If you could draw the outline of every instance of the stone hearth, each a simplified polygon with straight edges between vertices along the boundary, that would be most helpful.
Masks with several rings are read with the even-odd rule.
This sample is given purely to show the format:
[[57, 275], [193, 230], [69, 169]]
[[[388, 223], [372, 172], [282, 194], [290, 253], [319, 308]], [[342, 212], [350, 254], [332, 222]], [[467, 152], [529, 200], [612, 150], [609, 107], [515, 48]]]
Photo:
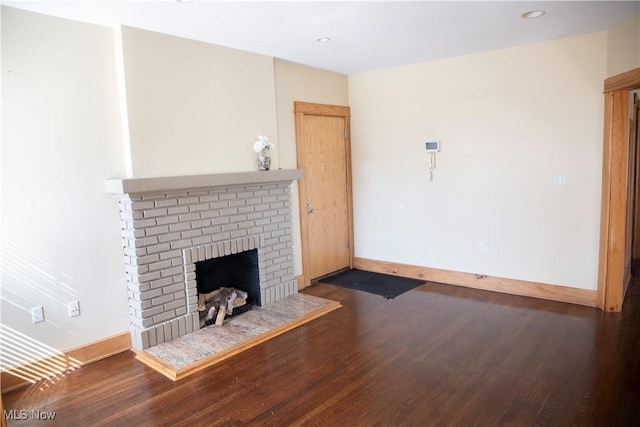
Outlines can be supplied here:
[[122, 228], [124, 258], [129, 297], [130, 325], [133, 348], [142, 350], [177, 338], [199, 329], [195, 272], [195, 262], [257, 249], [260, 281], [260, 298], [262, 306], [298, 292], [293, 272], [293, 258], [291, 218], [290, 183], [302, 176], [301, 170], [277, 170], [273, 171], [156, 178], [111, 179], [106, 182], [106, 191], [118, 195]]

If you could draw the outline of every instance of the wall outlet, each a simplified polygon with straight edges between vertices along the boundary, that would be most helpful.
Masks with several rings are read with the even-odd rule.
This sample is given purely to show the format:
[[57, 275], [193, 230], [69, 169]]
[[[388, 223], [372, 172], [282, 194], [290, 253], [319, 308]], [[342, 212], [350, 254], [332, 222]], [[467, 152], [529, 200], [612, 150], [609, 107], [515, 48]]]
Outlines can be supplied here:
[[478, 248], [480, 253], [484, 253], [486, 250], [485, 244], [484, 242], [480, 242], [478, 245]]
[[566, 177], [565, 175], [558, 175], [554, 176], [554, 185], [557, 186], [566, 186], [567, 182]]
[[79, 307], [79, 301], [75, 300], [77, 301], [72, 301], [68, 303], [68, 307], [69, 317], [74, 317], [79, 315], [80, 314]]
[[44, 314], [42, 305], [31, 309], [32, 318], [32, 322], [35, 323], [39, 323], [44, 321]]

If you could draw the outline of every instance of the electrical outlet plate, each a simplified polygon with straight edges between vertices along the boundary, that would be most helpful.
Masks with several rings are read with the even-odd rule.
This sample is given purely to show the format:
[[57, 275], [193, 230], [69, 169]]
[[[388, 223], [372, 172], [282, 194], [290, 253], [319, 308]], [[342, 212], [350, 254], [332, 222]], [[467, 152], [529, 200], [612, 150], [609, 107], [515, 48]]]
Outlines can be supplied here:
[[480, 253], [484, 253], [486, 250], [485, 244], [484, 242], [480, 242], [478, 246], [479, 250]]
[[70, 301], [68, 304], [69, 317], [74, 317], [79, 315], [80, 314], [79, 309], [79, 301], [75, 300], [77, 301]]
[[32, 318], [32, 322], [35, 323], [39, 323], [44, 321], [44, 314], [42, 305], [31, 309]]
[[567, 184], [567, 180], [565, 175], [558, 175], [554, 176], [554, 185], [559, 186], [566, 186]]

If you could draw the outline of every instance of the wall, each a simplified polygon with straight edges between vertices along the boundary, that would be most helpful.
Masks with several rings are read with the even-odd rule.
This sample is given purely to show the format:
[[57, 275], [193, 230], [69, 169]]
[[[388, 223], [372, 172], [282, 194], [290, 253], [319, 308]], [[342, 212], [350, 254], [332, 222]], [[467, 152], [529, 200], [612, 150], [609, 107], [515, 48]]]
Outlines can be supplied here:
[[[603, 108], [602, 85], [606, 75], [607, 33], [601, 33], [349, 76], [349, 96], [352, 112], [355, 248], [358, 257], [596, 290], [602, 156]], [[433, 182], [429, 181], [428, 160], [423, 141], [434, 138], [442, 140]], [[554, 186], [554, 175], [566, 175], [567, 186]], [[479, 252], [480, 241], [487, 245], [484, 254]]]
[[639, 67], [640, 67], [640, 14], [607, 31], [607, 78]]
[[[266, 135], [274, 141], [278, 140], [276, 118], [273, 60], [267, 56], [128, 27], [122, 27], [122, 39], [133, 172], [133, 177], [186, 175], [257, 170], [256, 155], [252, 147], [257, 135]], [[272, 151], [272, 168], [279, 168], [277, 149]]]
[[[124, 168], [115, 73], [113, 34], [110, 28], [73, 22], [2, 6], [2, 325], [41, 342], [41, 351], [62, 350], [126, 331], [128, 326], [127, 291], [125, 282], [117, 201], [104, 191], [104, 177], [123, 174]], [[44, 306], [45, 322], [32, 325], [30, 307]], [[68, 318], [66, 303], [71, 300], [79, 300], [81, 316]]]
[[[251, 147], [257, 133], [268, 134], [277, 144], [273, 167], [294, 168], [296, 163], [293, 100], [352, 106], [356, 256], [595, 289], [599, 220], [602, 129], [602, 83], [610, 67], [611, 32], [591, 35], [345, 77], [266, 57], [125, 27], [122, 39], [135, 176], [256, 170], [255, 157]], [[126, 175], [118, 105], [113, 30], [2, 7], [2, 323], [60, 351], [128, 330], [128, 309], [117, 200], [104, 192], [104, 178]], [[443, 139], [434, 182], [429, 182], [423, 140], [434, 137]], [[29, 308], [44, 305], [46, 322], [32, 325]], [[66, 301], [80, 299], [81, 317], [67, 317]], [[552, 178], [559, 173], [567, 175], [567, 187], [553, 187]], [[299, 219], [294, 206], [294, 246], [299, 249]], [[301, 274], [300, 253], [295, 252], [295, 274]], [[478, 254], [479, 241], [486, 242], [487, 253]]]
[[[279, 144], [280, 164], [282, 168], [297, 168], [297, 161], [295, 131], [295, 115], [293, 109], [293, 102], [297, 101], [348, 106], [349, 102], [348, 95], [348, 76], [307, 67], [275, 58], [274, 62]], [[299, 204], [297, 182], [295, 182], [292, 189], [292, 223], [294, 239], [294, 248], [301, 248], [300, 227]], [[294, 253], [294, 270], [296, 276], [302, 274], [302, 265], [300, 249]]]
[[[122, 26], [122, 37], [133, 172], [134, 177], [176, 175], [256, 170], [256, 164], [252, 145], [257, 134], [266, 134], [276, 145], [272, 153], [272, 168], [297, 168], [293, 101], [300, 101], [343, 105], [348, 105], [347, 76], [307, 67], [265, 56], [172, 36]], [[292, 188], [294, 247], [301, 248], [297, 182]], [[302, 274], [301, 255], [299, 251], [294, 254], [295, 275]]]
[[[257, 134], [266, 134], [276, 142], [272, 167], [296, 168], [295, 127], [292, 106], [294, 100], [346, 105], [348, 101], [346, 76], [287, 63], [273, 58], [131, 28], [122, 27], [121, 45], [114, 45], [113, 29], [2, 7], [2, 234], [2, 324], [41, 342], [43, 352], [62, 351], [128, 330], [128, 304], [117, 197], [105, 193], [104, 179], [127, 176], [126, 157], [131, 154], [135, 177], [258, 170], [252, 146]], [[122, 53], [131, 144], [131, 153], [125, 152], [120, 121], [116, 53]], [[44, 305], [46, 322], [32, 325], [30, 307]], [[66, 302], [80, 300], [81, 316], [68, 318]], [[296, 246], [300, 247], [298, 210], [293, 208]], [[295, 253], [296, 275], [302, 274], [300, 253]]]

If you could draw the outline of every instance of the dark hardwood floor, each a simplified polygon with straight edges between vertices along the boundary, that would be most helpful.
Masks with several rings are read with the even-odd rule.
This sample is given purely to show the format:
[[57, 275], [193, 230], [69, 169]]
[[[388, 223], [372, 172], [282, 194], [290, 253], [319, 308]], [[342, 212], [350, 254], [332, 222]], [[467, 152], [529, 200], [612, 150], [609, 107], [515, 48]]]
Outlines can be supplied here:
[[9, 421], [7, 425], [70, 426], [242, 426], [246, 425], [413, 426], [485, 426], [489, 425], [540, 426], [640, 426], [640, 281], [636, 276], [628, 292], [622, 314], [608, 314], [592, 308], [431, 283], [425, 284], [392, 300], [324, 284], [315, 285], [303, 292], [340, 301], [344, 307], [176, 383], [135, 360], [130, 351], [84, 367], [70, 374], [3, 395], [5, 410], [56, 411], [55, 421]]

